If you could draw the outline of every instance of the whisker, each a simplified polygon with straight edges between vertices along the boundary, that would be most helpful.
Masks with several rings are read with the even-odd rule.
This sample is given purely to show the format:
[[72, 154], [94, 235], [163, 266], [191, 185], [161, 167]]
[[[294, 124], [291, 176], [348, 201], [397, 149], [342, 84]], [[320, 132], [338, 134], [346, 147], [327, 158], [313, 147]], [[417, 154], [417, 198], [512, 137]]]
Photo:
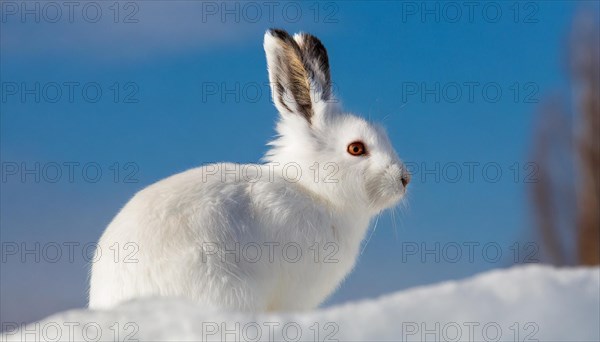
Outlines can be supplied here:
[[394, 206], [391, 210], [392, 224], [395, 240], [398, 241], [397, 223], [396, 219], [397, 220], [396, 214], [397, 206]]
[[379, 218], [381, 214], [378, 214], [376, 218], [375, 223], [373, 229], [361, 251], [360, 255], [362, 255], [374, 233], [376, 229], [379, 219]]

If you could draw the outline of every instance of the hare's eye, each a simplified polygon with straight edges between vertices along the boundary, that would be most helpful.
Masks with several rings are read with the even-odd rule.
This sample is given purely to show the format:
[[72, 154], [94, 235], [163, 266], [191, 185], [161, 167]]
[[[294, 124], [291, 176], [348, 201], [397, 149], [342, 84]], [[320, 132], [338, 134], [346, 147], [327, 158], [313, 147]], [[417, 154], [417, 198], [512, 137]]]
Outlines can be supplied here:
[[363, 143], [359, 141], [357, 141], [350, 144], [349, 144], [347, 149], [348, 153], [354, 156], [358, 156], [365, 155], [366, 153], [366, 149]]

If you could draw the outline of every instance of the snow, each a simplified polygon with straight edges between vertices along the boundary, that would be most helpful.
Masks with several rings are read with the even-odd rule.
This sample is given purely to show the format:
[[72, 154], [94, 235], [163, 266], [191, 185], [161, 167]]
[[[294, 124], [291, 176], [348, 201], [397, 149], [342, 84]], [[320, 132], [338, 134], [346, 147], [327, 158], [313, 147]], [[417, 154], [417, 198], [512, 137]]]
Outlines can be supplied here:
[[554, 268], [549, 266], [529, 265], [487, 272], [465, 280], [448, 282], [401, 291], [372, 300], [366, 300], [308, 312], [291, 313], [251, 314], [212, 311], [179, 299], [146, 299], [129, 302], [108, 311], [74, 310], [56, 314], [41, 321], [23, 327], [5, 326], [1, 341], [57, 340], [64, 341], [95, 341], [99, 340], [140, 341], [223, 341], [228, 340], [269, 341], [445, 341], [600, 341], [600, 268]]

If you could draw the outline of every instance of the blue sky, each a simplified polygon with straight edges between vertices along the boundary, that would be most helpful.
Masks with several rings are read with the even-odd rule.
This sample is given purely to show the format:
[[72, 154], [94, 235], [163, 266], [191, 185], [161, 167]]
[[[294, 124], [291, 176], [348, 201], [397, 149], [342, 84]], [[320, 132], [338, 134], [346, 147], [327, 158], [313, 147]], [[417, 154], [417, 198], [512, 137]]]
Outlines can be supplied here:
[[[513, 265], [517, 243], [520, 262], [530, 253], [541, 260], [544, 254], [536, 249], [537, 238], [531, 221], [527, 184], [532, 136], [541, 102], [559, 95], [568, 96], [565, 49], [577, 6], [575, 2], [480, 2], [470, 12], [465, 3], [423, 2], [276, 2], [270, 17], [268, 5], [253, 2], [259, 11], [245, 3], [205, 3], [190, 1], [159, 1], [119, 2], [119, 12], [100, 2], [101, 16], [79, 11], [88, 3], [80, 2], [71, 19], [66, 6], [55, 23], [55, 8], [44, 8], [44, 3], [29, 1], [24, 5], [41, 16], [22, 15], [23, 2], [3, 2], [1, 10], [1, 137], [2, 181], [0, 222], [2, 243], [23, 246], [80, 243], [73, 261], [63, 256], [55, 263], [27, 256], [24, 262], [4, 250], [1, 274], [2, 322], [35, 320], [54, 311], [86, 305], [87, 268], [81, 245], [95, 241], [121, 206], [138, 190], [162, 178], [204, 163], [219, 161], [257, 162], [272, 135], [276, 111], [270, 101], [262, 40], [265, 29], [278, 26], [291, 32], [308, 31], [318, 36], [328, 49], [335, 91], [347, 110], [384, 123], [400, 156], [415, 169], [407, 206], [393, 218], [383, 214], [352, 275], [325, 305], [375, 296], [399, 289], [467, 276], [488, 269]], [[463, 255], [454, 263], [443, 257], [438, 262], [422, 252], [428, 248], [447, 253], [458, 244]], [[482, 246], [500, 246], [502, 257], [494, 258]], [[465, 244], [475, 247], [473, 260], [467, 259]], [[68, 180], [66, 163], [74, 166], [73, 182]], [[39, 168], [22, 181], [23, 167], [34, 169]], [[54, 184], [56, 166], [60, 165], [62, 175]], [[474, 166], [473, 180], [469, 180], [467, 164]], [[70, 85], [74, 88], [73, 99], [67, 95]], [[98, 88], [103, 96], [94, 101]], [[492, 183], [498, 169], [503, 173]], [[418, 245], [416, 254], [407, 251]]]

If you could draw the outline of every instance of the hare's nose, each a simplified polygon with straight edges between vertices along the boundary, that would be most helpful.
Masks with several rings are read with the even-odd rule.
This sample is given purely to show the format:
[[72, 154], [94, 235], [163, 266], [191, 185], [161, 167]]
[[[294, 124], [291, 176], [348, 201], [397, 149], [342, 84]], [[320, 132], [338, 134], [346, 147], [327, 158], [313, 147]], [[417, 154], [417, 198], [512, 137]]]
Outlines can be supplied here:
[[405, 187], [409, 184], [411, 178], [410, 174], [409, 174], [405, 172], [401, 177], [401, 181], [404, 188]]

